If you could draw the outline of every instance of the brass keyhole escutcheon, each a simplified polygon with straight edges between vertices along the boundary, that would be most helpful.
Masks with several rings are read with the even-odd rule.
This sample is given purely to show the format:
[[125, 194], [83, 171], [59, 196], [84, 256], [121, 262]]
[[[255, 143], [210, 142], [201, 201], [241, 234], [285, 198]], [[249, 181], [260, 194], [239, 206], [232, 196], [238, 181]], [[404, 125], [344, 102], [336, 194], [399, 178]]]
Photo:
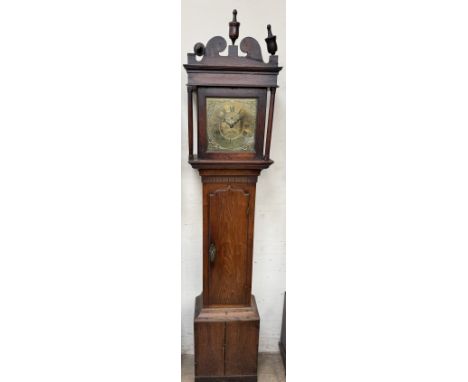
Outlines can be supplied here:
[[215, 259], [216, 255], [216, 248], [214, 244], [215, 243], [211, 243], [209, 249], [209, 259], [211, 263], [213, 263]]

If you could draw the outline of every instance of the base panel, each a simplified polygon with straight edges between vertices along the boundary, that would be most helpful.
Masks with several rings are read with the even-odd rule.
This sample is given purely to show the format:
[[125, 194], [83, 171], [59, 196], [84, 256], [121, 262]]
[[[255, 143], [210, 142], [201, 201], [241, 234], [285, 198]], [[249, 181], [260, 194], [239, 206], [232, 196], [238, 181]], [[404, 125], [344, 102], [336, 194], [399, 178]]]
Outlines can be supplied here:
[[256, 375], [253, 375], [249, 376], [234, 376], [214, 377], [210, 377], [196, 376], [195, 379], [196, 382], [257, 382], [257, 377]]
[[257, 370], [258, 348], [260, 318], [258, 312], [254, 296], [252, 296], [251, 305], [247, 307], [225, 308], [202, 308], [202, 296], [198, 296], [196, 301], [194, 325], [195, 347], [195, 380], [200, 382], [205, 381], [209, 382], [220, 381], [240, 382], [247, 381], [252, 382], [257, 380]]

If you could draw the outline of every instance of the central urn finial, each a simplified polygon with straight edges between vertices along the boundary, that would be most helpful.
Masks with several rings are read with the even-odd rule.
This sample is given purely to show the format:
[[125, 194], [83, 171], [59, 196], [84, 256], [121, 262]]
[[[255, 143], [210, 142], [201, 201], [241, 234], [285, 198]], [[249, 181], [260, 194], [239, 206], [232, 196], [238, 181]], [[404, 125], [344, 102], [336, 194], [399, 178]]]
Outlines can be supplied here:
[[233, 11], [233, 18], [231, 22], [229, 22], [229, 38], [231, 39], [232, 43], [232, 45], [234, 45], [236, 40], [239, 36], [239, 28], [240, 24], [237, 20], [237, 11], [235, 8]]

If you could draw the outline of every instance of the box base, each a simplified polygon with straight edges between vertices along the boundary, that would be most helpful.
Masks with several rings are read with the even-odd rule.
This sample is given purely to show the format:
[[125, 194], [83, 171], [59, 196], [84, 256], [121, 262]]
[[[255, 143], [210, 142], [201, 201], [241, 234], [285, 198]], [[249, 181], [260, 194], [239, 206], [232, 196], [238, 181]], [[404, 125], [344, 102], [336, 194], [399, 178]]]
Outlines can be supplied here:
[[228, 381], [233, 382], [252, 382], [257, 381], [257, 365], [260, 318], [258, 312], [254, 296], [252, 295], [250, 307], [229, 307], [202, 308], [202, 295], [196, 298], [194, 325], [195, 347], [195, 381], [202, 382]]

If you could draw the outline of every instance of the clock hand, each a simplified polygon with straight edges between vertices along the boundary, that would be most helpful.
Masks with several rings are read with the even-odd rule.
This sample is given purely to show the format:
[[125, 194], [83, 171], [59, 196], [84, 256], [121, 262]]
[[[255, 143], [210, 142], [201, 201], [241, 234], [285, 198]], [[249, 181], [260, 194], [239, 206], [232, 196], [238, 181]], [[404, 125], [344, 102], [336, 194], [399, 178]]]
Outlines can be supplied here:
[[238, 120], [234, 121], [232, 125], [230, 123], [230, 127], [232, 128], [241, 120], [237, 119]]

